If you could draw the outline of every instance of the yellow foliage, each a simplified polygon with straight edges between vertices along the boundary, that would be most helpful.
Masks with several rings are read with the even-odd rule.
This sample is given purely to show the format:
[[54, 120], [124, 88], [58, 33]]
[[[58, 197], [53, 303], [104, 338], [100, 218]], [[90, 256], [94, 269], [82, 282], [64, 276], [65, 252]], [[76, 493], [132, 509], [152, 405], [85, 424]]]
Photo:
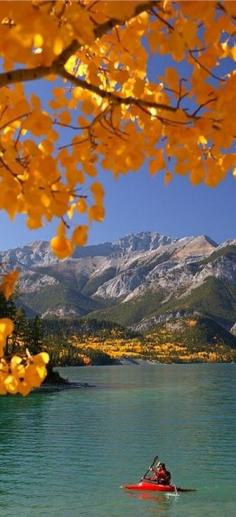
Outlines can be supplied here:
[[[236, 52], [230, 38], [234, 33], [234, 2], [224, 2], [224, 8], [219, 9], [218, 2], [173, 2], [153, 3], [151, 11], [147, 2], [137, 1], [93, 2], [89, 0], [82, 2], [55, 2], [54, 6], [38, 0], [1, 2], [0, 15], [0, 49], [4, 70], [0, 79], [1, 92], [0, 137], [0, 206], [12, 219], [19, 213], [26, 214], [27, 224], [30, 229], [38, 228], [55, 217], [69, 218], [70, 229], [66, 238], [52, 241], [52, 248], [60, 259], [73, 252], [74, 246], [68, 242], [74, 239], [73, 219], [76, 213], [70, 208], [72, 201], [76, 199], [78, 186], [97, 176], [99, 162], [116, 176], [140, 168], [147, 160], [151, 175], [163, 170], [165, 185], [174, 179], [174, 174], [188, 175], [194, 185], [204, 182], [214, 188], [235, 165], [227, 159], [236, 132], [236, 72], [231, 70], [221, 76], [215, 72], [222, 59], [235, 60]], [[88, 185], [93, 197], [76, 203], [79, 214], [84, 213], [89, 225], [104, 218], [104, 191], [99, 181]], [[150, 80], [147, 64], [149, 51], [159, 54], [172, 54], [173, 66], [167, 67], [163, 75]], [[40, 78], [48, 80], [51, 90], [50, 109], [40, 103], [40, 93], [29, 96], [24, 89], [24, 81]], [[179, 73], [178, 62], [183, 59], [191, 65], [183, 78]], [[151, 48], [147, 50], [143, 42], [147, 39]], [[64, 126], [62, 139], [62, 133], [57, 130], [60, 125]]]
[[34, 388], [39, 387], [45, 378], [47, 373], [46, 366], [49, 360], [49, 355], [45, 352], [43, 352], [34, 356], [29, 355], [22, 357], [15, 355], [8, 361], [2, 357], [0, 360], [0, 394], [4, 395], [4, 394], [8, 393], [13, 395], [18, 393], [25, 396]]
[[[0, 394], [4, 395], [7, 393], [14, 395], [19, 392], [22, 395], [26, 395], [30, 392], [32, 388], [40, 386], [47, 374], [46, 365], [49, 361], [49, 357], [47, 353], [43, 352], [32, 357], [29, 353], [25, 356], [15, 355], [9, 359], [4, 357], [4, 350], [7, 340], [11, 335], [14, 329], [14, 324], [12, 320], [8, 318], [1, 318], [0, 321]], [[14, 270], [5, 274], [1, 285], [1, 289], [6, 299], [8, 299], [13, 293], [19, 275], [18, 271]]]

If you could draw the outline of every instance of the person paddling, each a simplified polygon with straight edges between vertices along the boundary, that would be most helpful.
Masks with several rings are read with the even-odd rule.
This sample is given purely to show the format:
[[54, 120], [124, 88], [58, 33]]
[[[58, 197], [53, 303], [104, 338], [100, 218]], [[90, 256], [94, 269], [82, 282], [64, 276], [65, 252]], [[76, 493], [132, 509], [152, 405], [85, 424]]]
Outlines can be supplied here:
[[158, 484], [165, 485], [170, 485], [171, 483], [171, 475], [169, 471], [166, 468], [165, 464], [159, 462], [157, 465], [157, 470], [153, 468], [151, 468], [152, 472], [154, 472], [155, 476], [154, 480], [158, 482]]

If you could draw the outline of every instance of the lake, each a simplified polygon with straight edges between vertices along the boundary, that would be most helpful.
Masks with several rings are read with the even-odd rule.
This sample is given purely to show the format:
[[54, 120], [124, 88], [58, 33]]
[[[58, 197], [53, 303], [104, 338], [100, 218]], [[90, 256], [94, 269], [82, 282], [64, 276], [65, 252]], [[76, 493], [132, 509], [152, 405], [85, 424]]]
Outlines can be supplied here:
[[[204, 364], [180, 365], [116, 366], [60, 369], [64, 376], [72, 380], [95, 384], [96, 388], [75, 389], [51, 393], [34, 393], [27, 397], [0, 397], [1, 424], [0, 429], [0, 517], [203, 517], [236, 517], [236, 364]], [[137, 482], [157, 454], [165, 462], [172, 475], [173, 482], [182, 487], [197, 488], [196, 492], [170, 496], [159, 494], [128, 493], [119, 487], [123, 484]]]

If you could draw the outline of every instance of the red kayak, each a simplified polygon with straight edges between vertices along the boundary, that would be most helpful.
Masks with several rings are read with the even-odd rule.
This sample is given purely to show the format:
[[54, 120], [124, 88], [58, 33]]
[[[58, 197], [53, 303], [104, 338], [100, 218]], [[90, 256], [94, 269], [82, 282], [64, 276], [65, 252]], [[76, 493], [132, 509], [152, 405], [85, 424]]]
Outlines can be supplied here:
[[177, 491], [176, 487], [173, 485], [162, 485], [152, 481], [150, 481], [146, 479], [147, 480], [141, 480], [139, 483], [135, 484], [128, 484], [123, 486], [123, 488], [130, 490], [153, 491], [164, 492], [173, 492]]
[[126, 484], [121, 487], [128, 490], [139, 491], [153, 491], [167, 493], [173, 492], [177, 493], [178, 492], [191, 492], [196, 490], [194, 489], [188, 489], [177, 487], [174, 485], [168, 485], [160, 484], [152, 478], [153, 476], [153, 471], [155, 467], [158, 468], [159, 464], [158, 459], [158, 455], [154, 459], [152, 464], [139, 482], [135, 484]]

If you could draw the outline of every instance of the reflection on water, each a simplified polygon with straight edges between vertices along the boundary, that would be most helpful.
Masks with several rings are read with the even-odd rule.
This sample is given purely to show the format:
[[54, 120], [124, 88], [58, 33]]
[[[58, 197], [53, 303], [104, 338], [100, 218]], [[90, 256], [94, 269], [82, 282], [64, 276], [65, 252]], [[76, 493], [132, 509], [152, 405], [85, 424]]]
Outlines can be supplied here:
[[[154, 515], [158, 517], [169, 517], [170, 513], [170, 509], [172, 511], [171, 515], [175, 516], [174, 510], [175, 510], [174, 506], [177, 502], [176, 500], [179, 496], [175, 494], [161, 494], [163, 495], [158, 494], [152, 495], [151, 493], [145, 492], [136, 493], [132, 492], [133, 493], [128, 493], [128, 496], [140, 501], [146, 501], [144, 502], [152, 501], [153, 505], [149, 515]], [[172, 497], [175, 497], [175, 502], [171, 501]]]
[[[1, 424], [0, 429], [0, 452], [1, 456], [0, 483], [0, 514], [4, 517], [78, 517], [197, 517], [204, 516], [225, 517], [236, 517], [235, 471], [236, 449], [235, 441], [236, 423], [235, 407], [236, 365], [160, 365], [143, 367], [114, 367], [70, 368], [64, 374], [71, 379], [96, 384], [98, 388], [70, 390], [56, 393], [33, 394], [26, 398], [14, 397], [0, 397]], [[137, 482], [157, 453], [172, 472], [173, 483], [188, 488], [197, 488], [197, 492], [182, 494], [178, 497], [165, 494], [131, 493], [119, 488], [123, 484]]]

